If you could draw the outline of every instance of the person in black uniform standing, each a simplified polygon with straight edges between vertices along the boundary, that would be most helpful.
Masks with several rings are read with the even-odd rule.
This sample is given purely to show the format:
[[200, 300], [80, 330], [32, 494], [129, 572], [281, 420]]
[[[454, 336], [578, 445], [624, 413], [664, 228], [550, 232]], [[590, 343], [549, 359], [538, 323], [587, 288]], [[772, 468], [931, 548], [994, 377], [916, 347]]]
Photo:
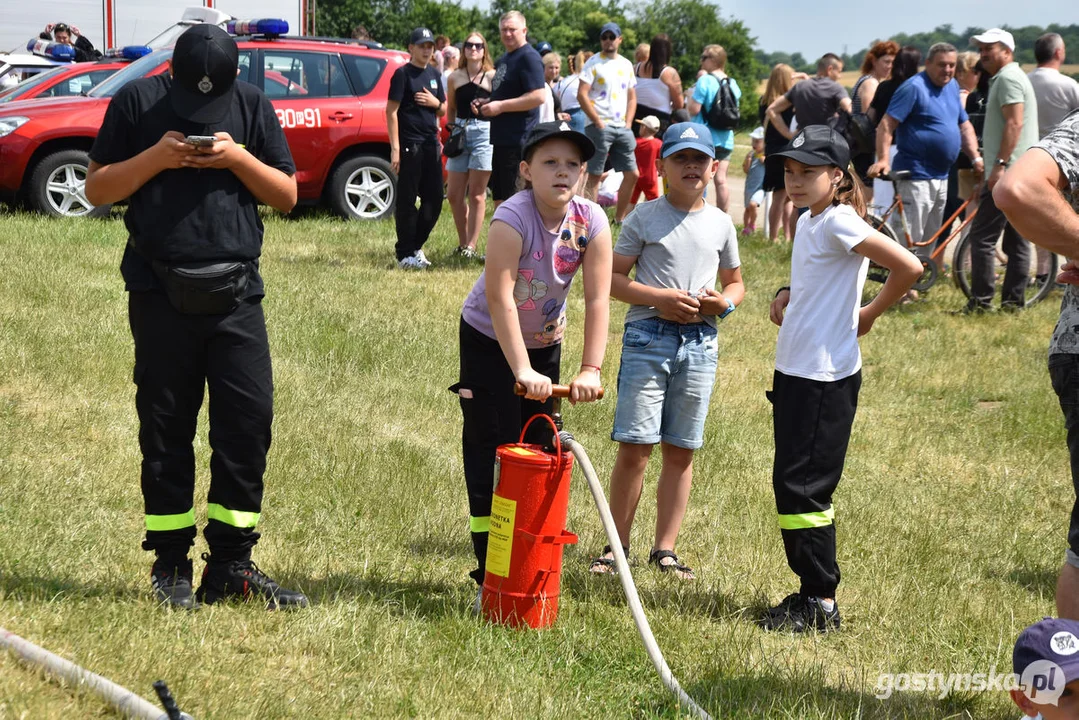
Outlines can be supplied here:
[[[391, 168], [398, 176], [395, 216], [397, 240], [395, 250], [398, 265], [401, 269], [422, 270], [431, 265], [422, 250], [441, 213], [443, 199], [441, 158], [438, 137], [438, 118], [446, 114], [446, 104], [441, 74], [429, 64], [434, 51], [434, 36], [428, 28], [416, 28], [411, 34], [409, 41], [410, 62], [399, 67], [391, 78], [386, 108], [387, 124], [391, 149]], [[415, 208], [417, 196], [420, 200], [420, 209]]]
[[[134, 376], [142, 463], [141, 478], [147, 529], [143, 548], [157, 553], [150, 575], [157, 600], [183, 609], [228, 598], [265, 600], [269, 608], [306, 606], [305, 595], [281, 587], [250, 562], [263, 495], [263, 477], [271, 436], [273, 386], [270, 354], [261, 299], [264, 293], [259, 267], [263, 230], [257, 207], [260, 202], [285, 212], [296, 204], [295, 166], [270, 102], [256, 86], [237, 81], [238, 53], [235, 41], [221, 28], [201, 23], [177, 39], [169, 73], [131, 81], [113, 98], [92, 149], [85, 194], [97, 205], [131, 198], [124, 220], [130, 236], [120, 266], [129, 296], [129, 320], [135, 348]], [[205, 385], [209, 390], [210, 485], [204, 534], [210, 550], [198, 592], [192, 593], [192, 564], [187, 555], [196, 535], [194, 504], [195, 464], [192, 444]]]

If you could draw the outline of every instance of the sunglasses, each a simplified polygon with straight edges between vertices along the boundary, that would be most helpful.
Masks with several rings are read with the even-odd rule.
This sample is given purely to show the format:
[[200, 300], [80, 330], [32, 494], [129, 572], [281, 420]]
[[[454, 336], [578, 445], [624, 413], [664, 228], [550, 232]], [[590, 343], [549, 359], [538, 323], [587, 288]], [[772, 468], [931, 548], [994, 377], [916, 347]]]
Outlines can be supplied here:
[[712, 57], [703, 55], [699, 58], [701, 62], [712, 59], [710, 58]]
[[601, 35], [601, 41], [611, 40], [615, 40], [616, 38], [615, 34], [608, 33], [607, 34]]
[[59, 23], [54, 26], [53, 31], [56, 32], [69, 32], [69, 26], [63, 23]]
[[476, 50], [484, 49], [485, 45], [481, 42], [482, 43], [464, 42], [464, 49], [478, 49]]

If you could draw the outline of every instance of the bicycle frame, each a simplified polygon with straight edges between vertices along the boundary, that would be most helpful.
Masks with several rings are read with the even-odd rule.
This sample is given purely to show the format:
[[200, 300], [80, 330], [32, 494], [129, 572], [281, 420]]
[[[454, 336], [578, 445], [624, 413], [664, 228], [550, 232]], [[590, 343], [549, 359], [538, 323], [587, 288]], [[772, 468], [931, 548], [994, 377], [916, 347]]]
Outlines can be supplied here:
[[[944, 221], [939, 229], [930, 238], [917, 242], [912, 241], [909, 224], [903, 204], [899, 180], [891, 179], [894, 190], [894, 199], [891, 205], [881, 217], [882, 224], [886, 222], [893, 212], [898, 210], [907, 249], [911, 249], [931, 246], [954, 222], [973, 201], [977, 195], [976, 191], [948, 218]], [[975, 213], [971, 213], [928, 257], [941, 266], [938, 261], [943, 255], [948, 244], [962, 233], [973, 221]]]

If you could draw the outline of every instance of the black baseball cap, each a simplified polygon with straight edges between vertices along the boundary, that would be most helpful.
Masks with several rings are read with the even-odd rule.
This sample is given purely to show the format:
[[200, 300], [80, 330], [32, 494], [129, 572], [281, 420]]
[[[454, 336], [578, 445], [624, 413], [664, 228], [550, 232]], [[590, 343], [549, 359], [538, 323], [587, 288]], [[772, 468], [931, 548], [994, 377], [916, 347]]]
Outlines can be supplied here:
[[173, 109], [181, 118], [204, 124], [220, 122], [228, 113], [234, 96], [238, 65], [238, 50], [234, 39], [222, 28], [209, 24], [198, 24], [188, 29], [176, 40], [172, 60], [173, 79], [170, 91], [170, 101]]
[[809, 166], [832, 165], [846, 170], [850, 162], [850, 150], [847, 142], [842, 135], [827, 125], [810, 125], [799, 130], [792, 140], [778, 152], [768, 155], [766, 162], [782, 164], [782, 158], [789, 158]]
[[527, 156], [533, 147], [551, 138], [561, 138], [576, 144], [581, 151], [581, 161], [588, 161], [595, 153], [595, 147], [592, 141], [584, 134], [574, 130], [564, 121], [554, 121], [537, 124], [528, 135], [523, 146], [523, 156]]
[[419, 27], [412, 31], [409, 41], [409, 45], [420, 45], [426, 43], [434, 44], [434, 36], [429, 28]]

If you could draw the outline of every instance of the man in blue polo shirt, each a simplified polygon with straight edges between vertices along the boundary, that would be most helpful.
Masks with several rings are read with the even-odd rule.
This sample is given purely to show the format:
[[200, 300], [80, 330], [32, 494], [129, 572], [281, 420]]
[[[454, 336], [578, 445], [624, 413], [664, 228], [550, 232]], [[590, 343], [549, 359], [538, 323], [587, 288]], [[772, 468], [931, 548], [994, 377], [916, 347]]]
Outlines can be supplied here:
[[[953, 80], [957, 59], [957, 49], [949, 43], [937, 43], [930, 48], [925, 70], [904, 82], [895, 92], [877, 132], [877, 162], [869, 168], [869, 176], [875, 177], [890, 170], [889, 151], [894, 134], [897, 141], [897, 151], [894, 161], [894, 170], [911, 172], [911, 179], [900, 184], [900, 188], [912, 241], [916, 243], [935, 234], [941, 226], [947, 194], [947, 179], [950, 169], [961, 149], [970, 157], [976, 171], [981, 172], [983, 167], [974, 130], [960, 101], [958, 84]], [[919, 254], [928, 255], [932, 248], [915, 248]]]

